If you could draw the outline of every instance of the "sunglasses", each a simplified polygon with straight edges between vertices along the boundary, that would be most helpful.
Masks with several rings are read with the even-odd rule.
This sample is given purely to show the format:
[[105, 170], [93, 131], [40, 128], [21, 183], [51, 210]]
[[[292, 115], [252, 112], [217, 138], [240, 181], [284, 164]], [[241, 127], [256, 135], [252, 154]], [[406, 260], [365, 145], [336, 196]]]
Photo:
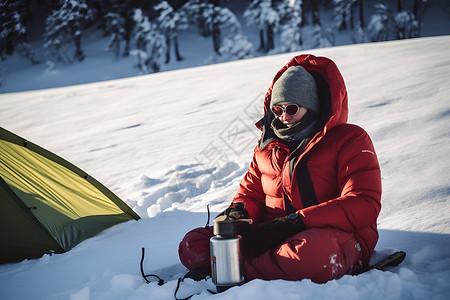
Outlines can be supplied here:
[[284, 107], [277, 105], [273, 106], [271, 109], [274, 114], [279, 117], [281, 117], [285, 112], [287, 115], [294, 116], [298, 113], [300, 107], [296, 104], [289, 104]]

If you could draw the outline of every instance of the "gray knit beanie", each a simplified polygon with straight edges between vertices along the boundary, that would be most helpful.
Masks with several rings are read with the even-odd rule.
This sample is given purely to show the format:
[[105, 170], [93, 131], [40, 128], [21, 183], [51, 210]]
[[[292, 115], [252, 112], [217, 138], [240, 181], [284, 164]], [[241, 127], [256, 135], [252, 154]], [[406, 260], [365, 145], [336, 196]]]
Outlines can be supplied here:
[[319, 100], [316, 82], [311, 74], [305, 70], [302, 66], [292, 66], [287, 69], [274, 84], [272, 91], [270, 105], [271, 109], [275, 105], [282, 102], [290, 102], [306, 108], [319, 114]]

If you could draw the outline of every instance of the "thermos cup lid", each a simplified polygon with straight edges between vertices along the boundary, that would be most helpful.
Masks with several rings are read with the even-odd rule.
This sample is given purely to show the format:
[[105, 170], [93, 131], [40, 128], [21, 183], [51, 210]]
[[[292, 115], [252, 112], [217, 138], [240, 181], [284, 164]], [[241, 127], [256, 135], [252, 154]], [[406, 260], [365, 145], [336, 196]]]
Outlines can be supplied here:
[[226, 237], [227, 236], [233, 236], [240, 235], [248, 229], [250, 224], [252, 223], [252, 219], [242, 219], [234, 220], [229, 218], [225, 215], [222, 215], [215, 218], [213, 222], [214, 223], [213, 234], [222, 236]]

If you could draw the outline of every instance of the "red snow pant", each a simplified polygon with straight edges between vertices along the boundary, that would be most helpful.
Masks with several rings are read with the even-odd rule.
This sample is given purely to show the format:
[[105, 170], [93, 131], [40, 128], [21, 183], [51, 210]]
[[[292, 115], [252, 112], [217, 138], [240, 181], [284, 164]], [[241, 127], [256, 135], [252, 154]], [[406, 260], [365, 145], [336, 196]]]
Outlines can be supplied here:
[[[360, 246], [353, 234], [331, 228], [311, 228], [290, 237], [282, 244], [273, 249], [270, 249], [260, 256], [256, 257], [245, 257], [245, 277], [247, 281], [254, 279], [273, 280], [277, 279], [292, 280], [310, 279], [317, 283], [322, 283], [339, 278], [346, 274], [357, 274], [362, 266], [362, 255]], [[212, 236], [212, 228], [197, 228], [187, 233], [179, 245], [179, 254], [182, 264], [190, 270], [197, 269], [202, 269], [209, 274], [210, 270], [210, 251], [209, 240]]]

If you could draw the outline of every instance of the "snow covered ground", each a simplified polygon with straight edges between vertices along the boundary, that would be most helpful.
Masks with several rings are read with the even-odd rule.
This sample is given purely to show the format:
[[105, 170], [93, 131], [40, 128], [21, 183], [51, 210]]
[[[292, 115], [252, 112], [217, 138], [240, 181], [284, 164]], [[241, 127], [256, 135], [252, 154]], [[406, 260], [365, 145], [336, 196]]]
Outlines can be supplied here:
[[[67, 253], [0, 266], [0, 299], [20, 300], [37, 299], [105, 300], [126, 299], [172, 299], [177, 281], [186, 271], [179, 261], [177, 252], [178, 242], [189, 229], [206, 225], [206, 205], [210, 204], [213, 216], [228, 206], [247, 167], [260, 134], [253, 124], [261, 116], [263, 96], [276, 71], [298, 52], [129, 78], [68, 87], [0, 95], [0, 125], [60, 155], [89, 173], [108, 187], [132, 207], [143, 219], [115, 226], [80, 244]], [[210, 280], [201, 282], [185, 280], [179, 292], [179, 298], [200, 292], [195, 299], [450, 299], [450, 188], [449, 179], [450, 87], [448, 83], [450, 71], [450, 36], [347, 46], [307, 51], [315, 55], [331, 57], [342, 71], [349, 91], [350, 121], [364, 127], [372, 137], [381, 163], [383, 183], [382, 211], [379, 219], [380, 239], [376, 249], [395, 248], [405, 250], [408, 254], [401, 266], [385, 272], [374, 270], [358, 276], [347, 276], [321, 285], [305, 280], [297, 282], [256, 280], [213, 297], [206, 290], [215, 288]], [[146, 284], [140, 276], [139, 265], [142, 246], [146, 248], [145, 273], [157, 273], [167, 281], [166, 285]]]

